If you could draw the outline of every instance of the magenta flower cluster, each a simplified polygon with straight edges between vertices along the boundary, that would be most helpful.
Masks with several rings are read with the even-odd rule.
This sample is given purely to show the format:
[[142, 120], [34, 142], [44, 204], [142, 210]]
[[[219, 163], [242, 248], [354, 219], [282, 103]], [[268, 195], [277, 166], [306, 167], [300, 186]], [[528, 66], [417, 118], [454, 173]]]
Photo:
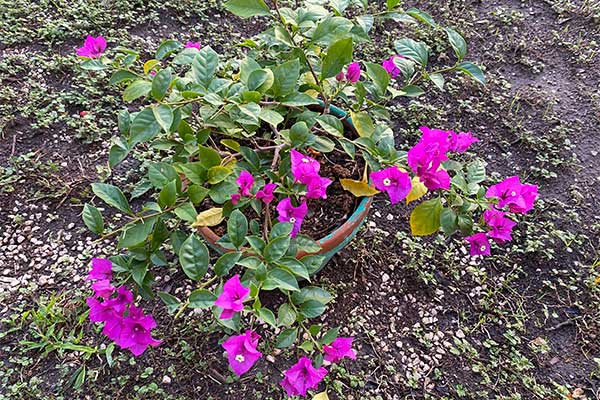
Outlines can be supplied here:
[[[229, 337], [222, 345], [227, 354], [228, 361], [231, 368], [236, 375], [240, 376], [249, 371], [262, 356], [261, 352], [257, 350], [260, 337], [257, 333], [251, 330], [247, 330], [244, 334]], [[325, 368], [314, 368], [311, 360], [303, 356], [296, 364], [284, 372], [285, 377], [280, 383], [289, 395], [305, 395], [308, 389], [316, 388], [327, 372]], [[240, 281], [240, 277], [236, 274], [225, 283], [222, 292], [215, 302], [215, 306], [222, 308], [220, 319], [228, 319], [244, 309], [243, 303], [249, 296], [250, 289], [243, 286]], [[355, 359], [357, 353], [352, 349], [353, 337], [335, 339], [330, 345], [323, 345], [324, 359], [327, 364], [337, 363], [344, 357]]]
[[498, 201], [494, 208], [486, 210], [483, 215], [484, 220], [489, 230], [485, 233], [479, 232], [466, 238], [470, 245], [470, 253], [472, 256], [481, 255], [490, 255], [490, 238], [498, 243], [503, 243], [512, 240], [512, 229], [518, 224], [506, 216], [510, 213], [525, 214], [532, 209], [535, 201], [538, 196], [538, 186], [529, 184], [522, 184], [518, 176], [512, 176], [495, 185], [491, 186], [486, 193], [486, 198], [494, 198]]
[[[452, 131], [446, 131], [421, 127], [422, 136], [419, 142], [408, 151], [408, 164], [414, 173], [418, 176], [420, 181], [430, 190], [450, 188], [450, 178], [447, 172], [442, 168], [441, 163], [448, 160], [447, 152], [464, 152], [474, 143], [479, 140], [470, 133], [456, 133]], [[394, 165], [385, 169], [371, 173], [370, 178], [377, 189], [388, 194], [392, 204], [398, 203], [407, 197], [413, 187], [409, 174]]]
[[351, 83], [356, 83], [360, 78], [361, 72], [360, 65], [358, 62], [354, 62], [349, 64], [345, 73], [342, 71], [335, 76], [336, 80], [340, 82], [347, 81]]
[[92, 285], [95, 294], [86, 300], [90, 310], [89, 318], [92, 322], [105, 324], [101, 332], [123, 349], [128, 349], [136, 356], [141, 355], [148, 346], [158, 346], [161, 342], [151, 337], [151, 330], [156, 327], [156, 323], [151, 315], [145, 315], [142, 309], [133, 304], [133, 293], [123, 286], [116, 288], [112, 285], [112, 261], [101, 258], [93, 258], [92, 263], [92, 269], [89, 274], [87, 280], [95, 281]]
[[421, 127], [422, 136], [419, 142], [412, 148], [408, 152], [408, 164], [414, 173], [419, 177], [421, 182], [430, 190], [450, 188], [450, 178], [446, 170], [442, 168], [441, 163], [448, 160], [447, 152], [453, 152], [462, 153], [468, 149], [471, 144], [480, 141], [469, 132], [458, 134], [452, 131], [446, 131], [425, 127]]
[[252, 193], [252, 189], [255, 181], [253, 176], [247, 170], [242, 170], [236, 182], [239, 187], [239, 191], [231, 196], [231, 201], [233, 205], [236, 205], [241, 199], [243, 197], [255, 198], [262, 201], [268, 205], [274, 198], [274, 191], [277, 185], [273, 183], [266, 183], [263, 188], [259, 189], [255, 194]]

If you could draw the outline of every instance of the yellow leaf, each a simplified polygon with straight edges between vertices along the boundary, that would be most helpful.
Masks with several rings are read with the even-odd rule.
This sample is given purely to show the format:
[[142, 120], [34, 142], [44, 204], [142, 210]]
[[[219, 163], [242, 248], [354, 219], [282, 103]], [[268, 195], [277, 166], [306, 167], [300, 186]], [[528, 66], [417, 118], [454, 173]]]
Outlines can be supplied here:
[[412, 188], [411, 191], [406, 198], [406, 205], [413, 201], [418, 200], [426, 194], [428, 190], [426, 186], [420, 181], [419, 177], [416, 176], [411, 179]]
[[192, 225], [194, 227], [211, 226], [215, 226], [221, 223], [223, 219], [222, 210], [224, 209], [220, 208], [212, 208], [202, 212], [197, 215], [196, 220]]
[[420, 204], [412, 211], [409, 222], [410, 222], [411, 232], [413, 236], [425, 236], [430, 235], [438, 231], [440, 227], [440, 220], [441, 212], [443, 207], [440, 198], [437, 198], [425, 201]]
[[353, 124], [360, 137], [371, 137], [375, 131], [375, 126], [370, 116], [365, 112], [355, 112], [351, 111], [350, 114]]
[[159, 61], [155, 59], [152, 59], [145, 62], [143, 68], [146, 75], [156, 66], [160, 64], [160, 61]]
[[372, 196], [380, 192], [373, 187], [369, 185], [367, 181], [358, 181], [350, 179], [340, 179], [340, 183], [344, 189], [352, 193], [354, 196], [359, 197]]
[[594, 283], [592, 284], [597, 285], [599, 282], [600, 284], [600, 276], [598, 276], [594, 279]]
[[327, 392], [322, 392], [317, 394], [311, 399], [314, 400], [329, 400], [329, 396], [328, 398]]

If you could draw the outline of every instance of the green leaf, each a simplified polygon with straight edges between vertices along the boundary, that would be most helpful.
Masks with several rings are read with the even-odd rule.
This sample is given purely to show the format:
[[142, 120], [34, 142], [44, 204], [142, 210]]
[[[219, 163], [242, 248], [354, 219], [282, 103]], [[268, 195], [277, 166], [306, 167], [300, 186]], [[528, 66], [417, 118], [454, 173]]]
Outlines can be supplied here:
[[443, 232], [448, 236], [454, 233], [457, 229], [458, 225], [457, 226], [458, 221], [457, 214], [450, 208], [444, 208], [441, 213], [440, 220], [440, 225]]
[[262, 88], [266, 83], [269, 87], [265, 90], [267, 90], [273, 85], [271, 80], [270, 85], [266, 82], [273, 79], [273, 75], [272, 71], [264, 69], [258, 69], [251, 72], [248, 78], [247, 85], [248, 89], [251, 91], [264, 92], [258, 88]]
[[279, 348], [287, 348], [289, 347], [295, 342], [297, 338], [298, 332], [297, 328], [292, 328], [284, 330], [280, 333], [277, 339], [276, 343], [276, 347]]
[[179, 261], [186, 275], [191, 279], [195, 281], [198, 281], [202, 279], [208, 270], [209, 256], [208, 249], [196, 235], [192, 233], [185, 241], [182, 245], [179, 252]]
[[317, 116], [317, 123], [328, 133], [334, 136], [342, 137], [344, 133], [344, 127], [342, 122], [336, 117], [330, 114], [326, 114]]
[[188, 202], [180, 206], [174, 210], [174, 212], [180, 219], [185, 221], [191, 223], [195, 222], [197, 216], [197, 212], [193, 204]]
[[155, 59], [160, 60], [164, 58], [183, 47], [179, 41], [175, 40], [164, 40], [160, 45], [157, 50], [155, 54]]
[[159, 294], [158, 295], [165, 304], [167, 306], [167, 310], [169, 314], [173, 314], [174, 313], [178, 310], [181, 305], [181, 301], [176, 297], [166, 292], [159, 292]]
[[427, 65], [428, 57], [428, 48], [424, 43], [415, 41], [411, 39], [406, 38], [396, 41], [394, 44], [397, 53], [418, 63], [421, 67], [425, 67]]
[[292, 147], [299, 148], [304, 147], [310, 144], [314, 141], [313, 135], [311, 134], [307, 125], [304, 121], [297, 121], [290, 129], [289, 137]]
[[103, 233], [104, 227], [104, 221], [102, 215], [97, 208], [87, 203], [83, 207], [82, 217], [85, 224], [88, 229], [94, 233], [99, 235]]
[[267, 108], [261, 108], [259, 115], [259, 118], [264, 121], [276, 127], [277, 127], [277, 125], [284, 121], [284, 117], [278, 112], [274, 110]]
[[321, 21], [317, 26], [314, 31], [311, 38], [314, 43], [327, 46], [331, 44], [334, 40], [345, 37], [349, 33], [353, 26], [352, 22], [344, 17], [334, 16], [330, 16]]
[[325, 255], [310, 255], [302, 257], [301, 261], [305, 264], [309, 273], [309, 274], [313, 274], [322, 266], [325, 259]]
[[223, 181], [233, 172], [230, 168], [222, 166], [214, 166], [209, 169], [207, 173], [207, 178], [209, 183], [214, 185]]
[[148, 141], [154, 138], [160, 131], [161, 126], [156, 120], [154, 113], [152, 108], [148, 107], [138, 113], [135, 117], [130, 127], [130, 141], [132, 145]]
[[291, 326], [296, 320], [296, 313], [292, 307], [288, 303], [284, 303], [278, 308], [278, 313], [277, 320], [278, 326]]
[[262, 254], [266, 245], [265, 241], [261, 238], [257, 236], [251, 235], [252, 236], [247, 236], [246, 239], [249, 244], [255, 253], [259, 255], [263, 255]]
[[299, 79], [300, 69], [300, 65], [298, 59], [293, 59], [278, 66], [273, 70], [274, 82], [271, 88], [273, 95], [277, 98], [287, 95], [293, 92]]
[[158, 202], [161, 207], [164, 208], [172, 206], [176, 203], [177, 197], [177, 182], [174, 180], [169, 183], [162, 188], [159, 194]]
[[103, 70], [107, 68], [108, 68], [101, 60], [95, 59], [88, 60], [81, 62], [80, 66], [83, 70], [96, 71]]
[[285, 268], [291, 272], [295, 275], [303, 279], [310, 281], [310, 278], [306, 266], [301, 262], [295, 258], [291, 257], [285, 257], [277, 262], [278, 265]]
[[368, 138], [372, 136], [375, 131], [375, 126], [371, 118], [367, 112], [357, 112], [351, 111], [350, 115], [351, 115], [352, 122], [360, 137], [366, 137]]
[[123, 141], [121, 137], [113, 138], [113, 144], [110, 149], [109, 154], [109, 164], [110, 168], [113, 168], [125, 159], [129, 153], [130, 149], [127, 143]]
[[383, 96], [386, 91], [390, 81], [390, 76], [387, 72], [380, 64], [368, 63], [365, 63], [366, 69], [367, 74], [373, 82], [377, 88], [378, 93]]
[[434, 73], [430, 75], [429, 74], [429, 79], [433, 82], [438, 89], [442, 90], [444, 89], [445, 79], [442, 74], [438, 73]]
[[187, 194], [190, 200], [193, 204], [200, 204], [206, 197], [209, 193], [210, 189], [197, 185], [190, 185], [187, 190]]
[[304, 93], [292, 93], [284, 98], [282, 101], [282, 105], [287, 106], [298, 107], [310, 105], [317, 105], [320, 103], [316, 99], [309, 95]]
[[325, 153], [333, 151], [335, 147], [335, 142], [328, 138], [323, 136], [317, 136], [315, 142], [311, 144], [311, 147], [317, 151]]
[[124, 82], [136, 80], [138, 76], [132, 72], [131, 72], [127, 70], [117, 70], [111, 77], [109, 81], [109, 85], [115, 85], [119, 83]]
[[270, 310], [267, 308], [262, 307], [258, 311], [258, 316], [263, 320], [273, 327], [277, 329], [277, 325], [274, 313]]
[[171, 181], [178, 179], [179, 175], [173, 166], [165, 162], [159, 162], [157, 163], [152, 163], [148, 168], [148, 177], [150, 181], [154, 187], [160, 189], [167, 185]]
[[229, 239], [235, 247], [239, 249], [246, 241], [246, 236], [248, 229], [248, 223], [247, 219], [241, 211], [236, 209], [230, 215], [227, 225], [227, 230]]
[[438, 25], [437, 24], [431, 15], [419, 9], [412, 7], [406, 11], [406, 15], [407, 14], [416, 19], [434, 28]]
[[121, 190], [117, 187], [109, 184], [101, 183], [92, 183], [92, 190], [94, 193], [96, 195], [106, 203], [111, 206], [118, 209], [123, 212], [130, 214], [133, 214], [128, 202]]
[[285, 237], [280, 237], [276, 238], [268, 243], [264, 251], [264, 255], [265, 259], [272, 262], [277, 260], [281, 258], [287, 251], [289, 247], [290, 241], [290, 237], [289, 236]]
[[209, 46], [204, 46], [193, 59], [192, 64], [192, 75], [196, 83], [203, 85], [204, 87], [208, 87], [214, 77], [216, 69], [218, 65], [218, 54]]
[[486, 171], [484, 162], [480, 160], [476, 160], [471, 163], [467, 169], [467, 175], [466, 180], [467, 178], [468, 183], [472, 184], [476, 183], [480, 183], [484, 181], [486, 177]]
[[170, 68], [166, 68], [159, 71], [154, 77], [152, 81], [152, 85], [151, 94], [155, 100], [160, 101], [164, 98], [169, 88], [173, 78]]
[[402, 88], [403, 95], [409, 97], [417, 97], [425, 93], [423, 89], [418, 86], [414, 85], [407, 85]]
[[171, 107], [164, 105], [160, 105], [152, 108], [154, 115], [155, 119], [165, 132], [168, 133], [170, 132], [170, 128], [173, 122], [174, 116]]
[[325, 305], [315, 300], [307, 300], [300, 305], [299, 310], [302, 315], [307, 318], [315, 318], [321, 315], [325, 310]]
[[247, 18], [257, 16], [267, 16], [271, 15], [269, 7], [266, 4], [264, 0], [228, 0], [224, 5], [225, 9], [242, 18]]
[[400, 0], [386, 0], [386, 7], [388, 11], [394, 9], [400, 2]]
[[321, 246], [318, 242], [307, 236], [303, 235], [299, 235], [294, 238], [294, 242], [296, 243], [298, 250], [303, 251], [307, 253], [315, 253], [321, 250]]
[[466, 56], [467, 52], [467, 44], [463, 37], [459, 33], [454, 30], [450, 28], [446, 28], [447, 35], [450, 43], [459, 61], [461, 61]]
[[352, 38], [345, 38], [335, 42], [328, 48], [327, 53], [323, 61], [321, 76], [321, 79], [325, 79], [336, 76], [344, 67], [352, 61], [353, 49], [353, 43]]
[[227, 252], [218, 258], [214, 265], [215, 274], [219, 276], [223, 276], [227, 275], [231, 268], [238, 262], [241, 257], [242, 253], [240, 252]]
[[425, 201], [417, 206], [411, 213], [410, 220], [411, 233], [415, 236], [423, 236], [432, 234], [438, 231], [440, 227], [440, 216], [442, 209], [441, 199], [439, 198], [429, 200]]
[[288, 222], [279, 222], [273, 226], [269, 235], [269, 239], [272, 240], [279, 237], [289, 237], [293, 228], [293, 224]]
[[299, 290], [298, 283], [295, 277], [288, 271], [284, 269], [280, 268], [274, 268], [267, 273], [267, 276], [263, 284], [263, 290], [272, 290], [276, 288], [282, 290], [297, 291]]
[[123, 101], [130, 102], [140, 97], [145, 96], [149, 94], [152, 88], [152, 83], [146, 80], [139, 79], [139, 80], [134, 81], [130, 84], [126, 88], [123, 93]]
[[145, 241], [150, 234], [151, 234], [157, 219], [155, 216], [154, 218], [150, 218], [143, 221], [137, 222], [127, 227], [120, 237], [118, 244], [118, 248], [128, 248], [136, 246]]
[[306, 286], [308, 287], [303, 287], [300, 291], [293, 294], [292, 299], [293, 303], [299, 305], [310, 300], [314, 300], [319, 302], [323, 304], [326, 304], [333, 300], [333, 296], [327, 291], [319, 287], [315, 286]]
[[338, 337], [340, 328], [336, 327], [329, 330], [323, 335], [319, 341], [322, 345], [329, 345]]
[[217, 151], [211, 148], [203, 146], [199, 146], [198, 160], [204, 168], [208, 170], [210, 168], [214, 166], [220, 165], [221, 161], [221, 157]]
[[189, 308], [195, 308], [204, 309], [209, 308], [213, 306], [217, 298], [213, 293], [207, 290], [203, 289], [197, 289], [190, 293], [189, 300]]
[[468, 75], [474, 79], [478, 82], [484, 85], [486, 84], [486, 80], [483, 71], [476, 65], [470, 62], [462, 62], [456, 69]]

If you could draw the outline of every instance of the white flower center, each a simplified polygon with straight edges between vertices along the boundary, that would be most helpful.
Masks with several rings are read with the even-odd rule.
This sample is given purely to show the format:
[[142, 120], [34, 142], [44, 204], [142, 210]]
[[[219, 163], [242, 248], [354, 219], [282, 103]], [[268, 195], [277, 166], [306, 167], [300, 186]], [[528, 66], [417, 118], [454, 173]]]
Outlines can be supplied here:
[[244, 362], [245, 360], [244, 356], [241, 354], [239, 354], [235, 356], [235, 360], [239, 362], [240, 363]]
[[290, 221], [288, 222], [295, 223], [296, 219], [293, 217], [292, 217], [288, 220]]
[[486, 250], [486, 246], [484, 245], [483, 244], [480, 248], [480, 252], [481, 250], [482, 252]]
[[391, 181], [389, 178], [385, 178], [383, 181], [383, 185], [386, 186], [390, 186], [392, 182]]
[[306, 158], [303, 158], [301, 159], [303, 163], [308, 163], [311, 161]]
[[518, 194], [514, 191], [512, 191], [511, 194], [511, 196], [515, 196]]

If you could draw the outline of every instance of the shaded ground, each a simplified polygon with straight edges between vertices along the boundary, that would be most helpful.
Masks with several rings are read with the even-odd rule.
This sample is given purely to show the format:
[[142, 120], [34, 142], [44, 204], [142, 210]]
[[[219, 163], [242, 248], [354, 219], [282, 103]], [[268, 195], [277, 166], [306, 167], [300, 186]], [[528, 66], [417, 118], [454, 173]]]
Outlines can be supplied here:
[[[599, 243], [600, 163], [598, 157], [600, 133], [600, 6], [590, 1], [492, 1], [412, 1], [444, 23], [455, 27], [468, 38], [471, 56], [486, 67], [489, 84], [484, 88], [465, 82], [450, 81], [443, 96], [434, 89], [420, 99], [391, 105], [398, 143], [414, 144], [419, 124], [473, 132], [483, 141], [474, 151], [486, 155], [490, 170], [503, 176], [516, 174], [540, 185], [541, 202], [520, 226], [511, 247], [505, 246], [484, 262], [471, 260], [460, 240], [416, 239], [406, 235], [408, 212], [402, 205], [391, 207], [379, 199], [364, 232], [319, 275], [318, 281], [339, 296], [323, 319], [330, 327], [341, 325], [358, 340], [358, 360], [333, 369], [325, 383], [331, 398], [350, 399], [456, 398], [509, 399], [597, 398], [600, 387], [600, 290], [594, 283], [600, 273]], [[154, 49], [162, 38], [199, 39], [224, 52], [238, 51], [227, 45], [258, 29], [254, 22], [232, 19], [211, 2], [189, 0], [162, 7], [157, 1], [84, 4], [0, 0], [0, 265], [0, 399], [117, 398], [200, 399], [282, 398], [278, 384], [286, 357], [277, 357], [275, 365], [264, 359], [241, 380], [234, 380], [205, 316], [191, 313], [175, 323], [159, 301], [147, 306], [159, 320], [158, 336], [166, 343], [136, 359], [117, 350], [107, 355], [106, 342], [85, 317], [86, 275], [89, 258], [112, 252], [111, 243], [94, 244], [80, 221], [81, 204], [90, 198], [88, 183], [107, 176], [107, 142], [115, 128], [114, 111], [122, 107], [119, 97], [104, 91], [105, 77], [79, 72], [72, 52], [88, 32], [105, 34], [111, 43]], [[364, 59], [379, 60], [390, 55], [393, 41], [401, 34], [416, 35], [442, 51], [446, 47], [443, 33], [388, 24], [377, 28], [377, 43], [361, 50]], [[177, 296], [192, 288], [176, 268], [157, 271], [161, 287]], [[143, 166], [146, 154], [140, 153], [120, 170], [124, 184]]]

